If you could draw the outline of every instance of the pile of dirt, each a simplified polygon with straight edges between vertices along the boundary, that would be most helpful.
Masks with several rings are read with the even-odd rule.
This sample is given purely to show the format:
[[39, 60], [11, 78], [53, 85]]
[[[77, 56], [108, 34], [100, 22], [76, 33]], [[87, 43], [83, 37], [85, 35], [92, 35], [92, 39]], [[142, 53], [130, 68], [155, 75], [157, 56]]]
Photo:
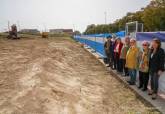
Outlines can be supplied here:
[[0, 114], [107, 114], [148, 113], [154, 111], [152, 108], [143, 103], [140, 99], [136, 98], [136, 95], [117, 80], [107, 71], [105, 69], [96, 59], [82, 48], [78, 44], [71, 40], [55, 38], [56, 39], [41, 39], [38, 38], [34, 39], [8, 40], [0, 40]]

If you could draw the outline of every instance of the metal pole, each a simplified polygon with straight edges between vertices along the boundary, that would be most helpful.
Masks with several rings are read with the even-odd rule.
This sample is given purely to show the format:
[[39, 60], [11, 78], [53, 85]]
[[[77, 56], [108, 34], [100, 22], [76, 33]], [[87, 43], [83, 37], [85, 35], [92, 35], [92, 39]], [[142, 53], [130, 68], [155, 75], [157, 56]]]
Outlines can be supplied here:
[[75, 33], [75, 25], [73, 23], [73, 30]]
[[144, 27], [142, 22], [142, 31], [141, 32], [145, 31], [144, 30], [143, 31]]
[[125, 26], [125, 35], [128, 35], [127, 30], [127, 23]]
[[10, 33], [10, 21], [8, 21], [8, 30]]
[[19, 32], [20, 30], [20, 25], [18, 20], [17, 22], [18, 28], [17, 26]]
[[138, 31], [138, 21], [136, 21], [136, 26], [135, 37], [136, 39], [136, 34]]
[[94, 47], [95, 49], [94, 49], [96, 53], [96, 26], [94, 29], [95, 37], [95, 43]]

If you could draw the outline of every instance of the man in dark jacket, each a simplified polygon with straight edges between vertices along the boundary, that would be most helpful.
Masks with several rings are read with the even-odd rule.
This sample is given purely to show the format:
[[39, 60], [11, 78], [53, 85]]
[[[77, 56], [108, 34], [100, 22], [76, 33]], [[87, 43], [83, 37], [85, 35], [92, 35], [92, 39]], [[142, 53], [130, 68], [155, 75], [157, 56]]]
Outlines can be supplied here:
[[110, 54], [111, 52], [111, 59], [112, 67], [110, 68], [115, 69], [116, 69], [117, 65], [116, 66], [115, 56], [115, 52], [114, 51], [116, 43], [116, 39], [113, 35], [113, 37], [111, 41]]
[[110, 64], [106, 67], [110, 67], [111, 65], [111, 55], [110, 51], [111, 43], [111, 39], [112, 37], [111, 36], [107, 36], [107, 40], [104, 45], [105, 55], [106, 53], [107, 59], [107, 63]]

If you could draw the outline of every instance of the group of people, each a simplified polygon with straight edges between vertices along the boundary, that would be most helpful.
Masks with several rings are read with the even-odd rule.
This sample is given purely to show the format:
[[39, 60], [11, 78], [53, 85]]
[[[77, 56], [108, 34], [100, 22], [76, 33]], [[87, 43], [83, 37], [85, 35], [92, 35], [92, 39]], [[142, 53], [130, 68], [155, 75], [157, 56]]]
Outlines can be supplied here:
[[[117, 70], [118, 73], [122, 74], [122, 76], [129, 76], [131, 80], [127, 81], [130, 85], [134, 85], [136, 84], [137, 74], [139, 74], [139, 83], [138, 88], [143, 90], [141, 91], [148, 91], [148, 95], [151, 95], [153, 100], [157, 98], [158, 89], [159, 83], [159, 78], [165, 69], [164, 64], [165, 66], [165, 55], [164, 51], [161, 47], [161, 42], [158, 38], [154, 38], [151, 42], [147, 41], [144, 40], [141, 45], [143, 46], [138, 47], [136, 39], [127, 37], [124, 38], [124, 41], [121, 40], [121, 38], [117, 38], [109, 36], [108, 36], [106, 41], [104, 45], [105, 53], [107, 57], [108, 63], [108, 67], [109, 67], [114, 70]], [[151, 89], [149, 90], [148, 88], [149, 80], [150, 78], [150, 85]]]

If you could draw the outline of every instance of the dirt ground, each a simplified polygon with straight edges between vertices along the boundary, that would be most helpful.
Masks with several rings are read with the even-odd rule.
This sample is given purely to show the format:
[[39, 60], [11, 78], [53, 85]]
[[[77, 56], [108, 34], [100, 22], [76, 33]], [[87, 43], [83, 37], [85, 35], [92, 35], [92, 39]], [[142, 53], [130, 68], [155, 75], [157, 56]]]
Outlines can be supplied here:
[[158, 112], [153, 112], [152, 108], [145, 104], [139, 99], [136, 96], [132, 91], [127, 88], [106, 70], [104, 66], [100, 63], [91, 55], [83, 49], [80, 45], [73, 41], [66, 38], [53, 38], [49, 39], [33, 38], [17, 40], [8, 40], [0, 39], [0, 114], [158, 114]]

